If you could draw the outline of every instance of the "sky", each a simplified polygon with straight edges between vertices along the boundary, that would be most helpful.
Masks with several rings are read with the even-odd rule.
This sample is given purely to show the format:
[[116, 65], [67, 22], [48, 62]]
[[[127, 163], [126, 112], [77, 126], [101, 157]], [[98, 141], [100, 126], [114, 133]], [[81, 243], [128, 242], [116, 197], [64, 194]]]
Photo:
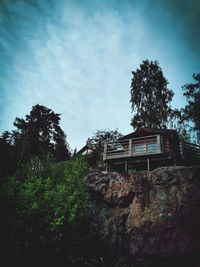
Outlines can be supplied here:
[[182, 92], [181, 86], [192, 81], [192, 74], [200, 72], [200, 35], [199, 31], [200, 17], [200, 0], [194, 0], [106, 0], [0, 0], [0, 132], [14, 129], [13, 123], [16, 117], [24, 118], [30, 111], [32, 106], [39, 103], [61, 114], [61, 127], [65, 132], [69, 143], [72, 149], [82, 147], [88, 138], [93, 136], [94, 132], [101, 129], [118, 129], [123, 135], [132, 131], [130, 124], [132, 115], [130, 102], [130, 85], [132, 76], [131, 72], [137, 69], [143, 60], [147, 59], [159, 62], [165, 76], [169, 83], [169, 88], [173, 90], [175, 94], [171, 106], [179, 108], [183, 106], [185, 102]]

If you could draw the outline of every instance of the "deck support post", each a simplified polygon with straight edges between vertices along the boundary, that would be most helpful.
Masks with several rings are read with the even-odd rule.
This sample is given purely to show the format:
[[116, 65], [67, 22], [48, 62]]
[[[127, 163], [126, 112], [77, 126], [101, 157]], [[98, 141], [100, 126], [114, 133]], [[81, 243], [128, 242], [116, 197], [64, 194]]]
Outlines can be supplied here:
[[181, 159], [184, 159], [183, 144], [183, 142], [179, 142], [179, 149], [181, 157]]
[[147, 168], [149, 172], [150, 170], [150, 161], [148, 157], [147, 159]]
[[129, 139], [129, 155], [131, 158], [132, 154], [132, 139]]
[[161, 139], [160, 135], [157, 135], [157, 147], [158, 153], [161, 153], [162, 152], [161, 147]]
[[174, 160], [174, 166], [177, 166], [175, 157]]
[[129, 171], [128, 170], [128, 162], [129, 161], [125, 160], [125, 172]]
[[108, 146], [106, 141], [104, 144], [103, 160], [106, 160], [107, 158], [107, 148]]
[[106, 164], [106, 172], [108, 172], [108, 166], [109, 168], [108, 163], [109, 162], [104, 163]]

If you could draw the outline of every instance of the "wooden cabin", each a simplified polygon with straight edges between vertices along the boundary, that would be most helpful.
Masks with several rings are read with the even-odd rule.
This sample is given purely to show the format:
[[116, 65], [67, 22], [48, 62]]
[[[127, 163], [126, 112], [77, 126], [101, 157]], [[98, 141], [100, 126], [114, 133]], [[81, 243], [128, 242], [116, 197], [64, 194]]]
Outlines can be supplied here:
[[194, 164], [198, 162], [200, 153], [200, 146], [180, 141], [178, 134], [176, 130], [166, 129], [162, 129], [143, 128], [124, 136], [120, 138], [114, 142], [105, 143], [104, 148], [103, 159], [106, 164], [108, 170], [123, 170], [127, 171], [129, 169], [144, 169], [151, 170], [157, 167], [162, 166], [171, 165], [188, 164]]
[[87, 144], [79, 150], [76, 154], [79, 155], [88, 156], [92, 154], [94, 149], [93, 149], [92, 145], [88, 144], [90, 143], [85, 143]]
[[94, 148], [90, 143], [86, 143], [86, 145], [81, 148], [76, 154], [76, 155], [80, 155], [84, 156], [84, 157], [86, 160], [89, 166], [96, 167], [97, 165], [97, 159]]

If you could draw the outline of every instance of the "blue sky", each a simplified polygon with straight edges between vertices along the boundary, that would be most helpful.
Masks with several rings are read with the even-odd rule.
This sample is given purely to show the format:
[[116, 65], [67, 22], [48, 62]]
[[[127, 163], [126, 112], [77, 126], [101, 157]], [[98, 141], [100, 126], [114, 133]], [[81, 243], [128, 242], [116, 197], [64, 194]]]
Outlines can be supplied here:
[[79, 147], [85, 144], [87, 138], [92, 136], [97, 129], [116, 128], [125, 135], [132, 130], [130, 125], [131, 117], [130, 93], [131, 71], [136, 69], [144, 59], [158, 60], [165, 76], [169, 82], [169, 86], [175, 93], [172, 105], [177, 108], [183, 106], [185, 101], [182, 95], [181, 86], [192, 81], [192, 74], [200, 71], [200, 36], [199, 32], [200, 10], [199, 0], [177, 0], [171, 1], [145, 0], [141, 1], [99, 0], [70, 0], [0, 0], [0, 128], [0, 132], [13, 129], [13, 122], [16, 117], [23, 117], [30, 112], [32, 106], [38, 103], [46, 106], [61, 114], [61, 126], [67, 135], [67, 139], [72, 148]]

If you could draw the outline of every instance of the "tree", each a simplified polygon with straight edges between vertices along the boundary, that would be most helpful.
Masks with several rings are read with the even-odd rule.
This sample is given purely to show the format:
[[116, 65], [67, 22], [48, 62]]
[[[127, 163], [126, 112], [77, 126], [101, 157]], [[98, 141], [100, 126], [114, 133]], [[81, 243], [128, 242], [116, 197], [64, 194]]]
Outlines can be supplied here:
[[87, 142], [89, 144], [93, 147], [93, 155], [96, 159], [98, 161], [102, 161], [102, 155], [104, 148], [104, 143], [106, 142], [110, 142], [115, 141], [119, 138], [122, 137], [122, 134], [118, 132], [118, 129], [114, 130], [110, 130], [109, 129], [105, 130], [97, 130], [96, 133], [94, 133], [93, 137], [88, 139]]
[[70, 155], [68, 142], [67, 144], [66, 137], [63, 131], [60, 127], [60, 114], [56, 113], [50, 109], [44, 106], [38, 104], [33, 106], [30, 114], [25, 116], [25, 119], [19, 118], [15, 118], [14, 126], [18, 129], [15, 131], [13, 131], [13, 137], [14, 141], [15, 149], [18, 155], [18, 160], [19, 162], [30, 159], [33, 156], [39, 156], [44, 155], [49, 153], [53, 155], [55, 160], [59, 161], [68, 159]]
[[2, 177], [6, 174], [11, 174], [16, 167], [15, 162], [15, 158], [13, 146], [12, 141], [12, 134], [8, 131], [4, 131], [0, 137], [0, 152], [1, 150], [0, 157], [0, 176], [2, 176]]
[[200, 143], [200, 73], [196, 74], [193, 74], [193, 77], [195, 81], [195, 83], [193, 83], [187, 84], [182, 87], [184, 94], [185, 98], [186, 96], [187, 103], [184, 109], [185, 117], [185, 118], [187, 121], [191, 121], [193, 123], [192, 130], [196, 132], [197, 136], [197, 142]]
[[132, 112], [136, 112], [135, 113], [131, 121], [131, 125], [136, 129], [143, 127], [158, 128], [166, 128], [168, 123], [171, 112], [170, 103], [174, 94], [172, 90], [167, 88], [168, 82], [164, 76], [162, 71], [157, 61], [153, 61], [145, 60], [140, 66], [140, 68], [132, 72], [133, 76], [131, 82], [131, 98]]

